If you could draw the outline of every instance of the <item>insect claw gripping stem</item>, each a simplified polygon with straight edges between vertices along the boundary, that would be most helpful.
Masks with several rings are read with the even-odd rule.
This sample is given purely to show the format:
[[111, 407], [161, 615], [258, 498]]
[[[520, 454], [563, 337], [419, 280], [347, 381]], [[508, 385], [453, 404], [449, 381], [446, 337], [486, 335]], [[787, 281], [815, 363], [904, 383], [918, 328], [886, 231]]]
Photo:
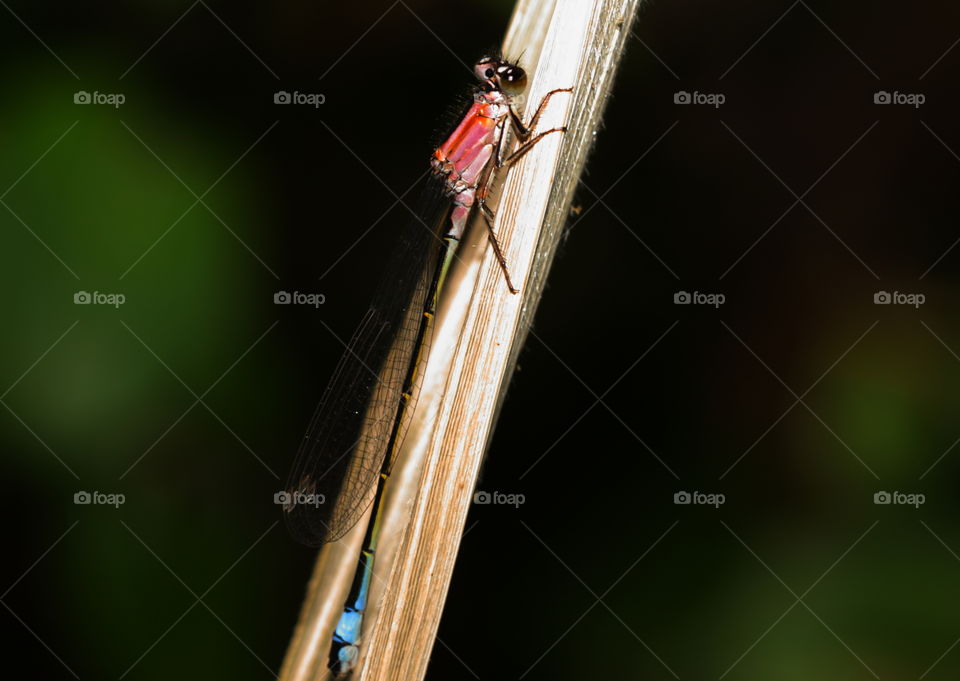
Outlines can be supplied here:
[[[504, 275], [509, 291], [514, 294], [519, 292], [512, 282], [505, 256], [493, 228], [495, 213], [485, 204], [494, 169], [509, 167], [519, 160], [547, 135], [556, 132], [566, 132], [566, 126], [557, 127], [531, 135], [550, 98], [555, 94], [562, 92], [572, 92], [572, 88], [558, 88], [548, 92], [541, 101], [529, 124], [524, 124], [512, 106], [508, 103], [507, 111], [511, 125], [521, 142], [520, 146], [507, 156], [503, 156], [505, 136], [503, 128], [505, 124], [498, 120], [497, 125], [499, 133], [495, 143], [496, 149], [494, 162], [485, 168], [477, 184], [476, 201], [486, 220], [489, 238], [496, 257]], [[506, 119], [504, 115], [501, 120]]]
[[530, 131], [535, 128], [546, 106], [553, 95], [563, 92], [572, 93], [573, 88], [557, 88], [547, 92], [544, 96], [530, 120], [529, 124], [524, 125], [519, 117], [511, 107], [511, 119], [513, 126], [522, 142], [530, 135]]

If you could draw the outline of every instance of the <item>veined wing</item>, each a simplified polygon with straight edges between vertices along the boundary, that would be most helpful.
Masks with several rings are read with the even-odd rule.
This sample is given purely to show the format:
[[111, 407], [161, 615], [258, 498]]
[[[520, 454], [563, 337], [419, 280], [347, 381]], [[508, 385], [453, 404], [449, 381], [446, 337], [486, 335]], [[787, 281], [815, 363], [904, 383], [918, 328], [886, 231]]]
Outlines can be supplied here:
[[411, 387], [411, 396], [400, 423], [402, 394], [410, 374], [422, 378], [422, 365], [427, 356], [433, 327], [422, 313], [435, 274], [450, 203], [430, 176], [417, 212], [419, 218], [411, 221], [386, 270], [380, 289], [344, 353], [312, 419], [288, 477], [283, 516], [292, 535], [303, 544], [315, 547], [340, 538], [356, 524], [374, 498], [378, 477], [403, 438], [419, 389], [419, 379]]

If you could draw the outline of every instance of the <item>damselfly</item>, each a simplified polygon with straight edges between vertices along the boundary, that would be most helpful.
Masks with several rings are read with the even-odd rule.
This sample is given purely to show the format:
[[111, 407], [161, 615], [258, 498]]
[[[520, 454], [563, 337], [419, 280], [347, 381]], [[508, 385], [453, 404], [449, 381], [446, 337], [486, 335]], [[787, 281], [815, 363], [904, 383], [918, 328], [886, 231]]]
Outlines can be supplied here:
[[[517, 293], [502, 249], [493, 230], [494, 215], [487, 202], [496, 170], [513, 164], [548, 134], [565, 130], [562, 126], [535, 133], [536, 124], [553, 94], [572, 91], [568, 87], [547, 92], [527, 125], [514, 110], [514, 101], [526, 88], [526, 73], [518, 66], [499, 57], [485, 57], [475, 65], [476, 85], [469, 108], [447, 140], [432, 155], [429, 183], [408, 238], [402, 243], [381, 288], [341, 360], [308, 429], [287, 481], [284, 511], [287, 526], [300, 542], [315, 547], [339, 539], [352, 528], [372, 503], [374, 507], [364, 540], [360, 562], [343, 612], [336, 627], [330, 653], [330, 667], [337, 673], [348, 673], [357, 663], [363, 622], [380, 534], [385, 487], [413, 412], [429, 349], [439, 297], [457, 248], [475, 207], [484, 215], [489, 238], [510, 292]], [[515, 132], [520, 145], [506, 154], [507, 127]]]

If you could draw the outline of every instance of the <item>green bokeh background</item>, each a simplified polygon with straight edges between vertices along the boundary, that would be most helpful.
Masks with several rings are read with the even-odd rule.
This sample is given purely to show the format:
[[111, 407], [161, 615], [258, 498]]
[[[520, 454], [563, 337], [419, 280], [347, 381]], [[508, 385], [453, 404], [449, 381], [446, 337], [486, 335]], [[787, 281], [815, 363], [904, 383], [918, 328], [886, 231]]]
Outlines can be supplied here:
[[[523, 507], [478, 506], [470, 517], [428, 678], [956, 679], [960, 671], [960, 640], [957, 414], [960, 343], [956, 187], [960, 174], [955, 8], [742, 2], [715, 6], [683, 1], [645, 5], [635, 30], [557, 263], [504, 408], [480, 488], [526, 495]], [[281, 665], [313, 556], [288, 539], [272, 501], [317, 399], [367, 301], [405, 212], [393, 200], [415, 182], [470, 61], [500, 38], [509, 18], [509, 2], [233, 3], [97, 3], [57, 7], [15, 1], [1, 8], [0, 290], [4, 291], [0, 379], [6, 544], [1, 587], [7, 666], [28, 665], [37, 678], [271, 678]], [[274, 306], [277, 289], [324, 293], [321, 309]], [[324, 93], [321, 108], [273, 105], [276, 90]], [[924, 93], [921, 108], [873, 105], [877, 90]], [[680, 290], [724, 293], [721, 309], [672, 304]], [[873, 305], [878, 290], [925, 294], [922, 308]], [[724, 493], [720, 509], [672, 503], [680, 490]], [[725, 94], [721, 108], [674, 105], [679, 90]], [[79, 490], [125, 494], [121, 508], [74, 505]], [[921, 508], [872, 503], [880, 490], [925, 494]], [[122, 307], [73, 304], [78, 291], [122, 293]], [[124, 94], [121, 107], [73, 104], [77, 91]]]

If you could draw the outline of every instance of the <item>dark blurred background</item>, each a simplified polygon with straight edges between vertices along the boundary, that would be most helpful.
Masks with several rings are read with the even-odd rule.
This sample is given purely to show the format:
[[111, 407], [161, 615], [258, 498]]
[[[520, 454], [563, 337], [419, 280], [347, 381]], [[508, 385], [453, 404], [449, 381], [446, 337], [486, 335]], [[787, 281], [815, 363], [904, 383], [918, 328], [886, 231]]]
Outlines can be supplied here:
[[[427, 678], [956, 679], [960, 673], [960, 548], [956, 388], [960, 374], [957, 181], [960, 8], [944, 3], [676, 2], [646, 4], [637, 23], [547, 291], [502, 412], [479, 489], [525, 495], [523, 506], [478, 505], [471, 515]], [[504, 34], [512, 3], [416, 0], [351, 3], [104, 2], [54, 6], [10, 0], [0, 6], [3, 152], [0, 158], [2, 320], [0, 383], [6, 529], [0, 598], [7, 668], [26, 662], [36, 678], [270, 679], [281, 663], [314, 556], [287, 537], [272, 500], [337, 358], [364, 309], [405, 211], [394, 202], [422, 173], [443, 112], [470, 79], [464, 66]], [[323, 293], [321, 308], [273, 305], [277, 290]], [[321, 106], [273, 104], [280, 90], [325, 95]], [[79, 491], [125, 495], [122, 506], [74, 504]], [[678, 293], [723, 294], [723, 305], [674, 304]], [[723, 104], [676, 104], [683, 91], [693, 100]]]

